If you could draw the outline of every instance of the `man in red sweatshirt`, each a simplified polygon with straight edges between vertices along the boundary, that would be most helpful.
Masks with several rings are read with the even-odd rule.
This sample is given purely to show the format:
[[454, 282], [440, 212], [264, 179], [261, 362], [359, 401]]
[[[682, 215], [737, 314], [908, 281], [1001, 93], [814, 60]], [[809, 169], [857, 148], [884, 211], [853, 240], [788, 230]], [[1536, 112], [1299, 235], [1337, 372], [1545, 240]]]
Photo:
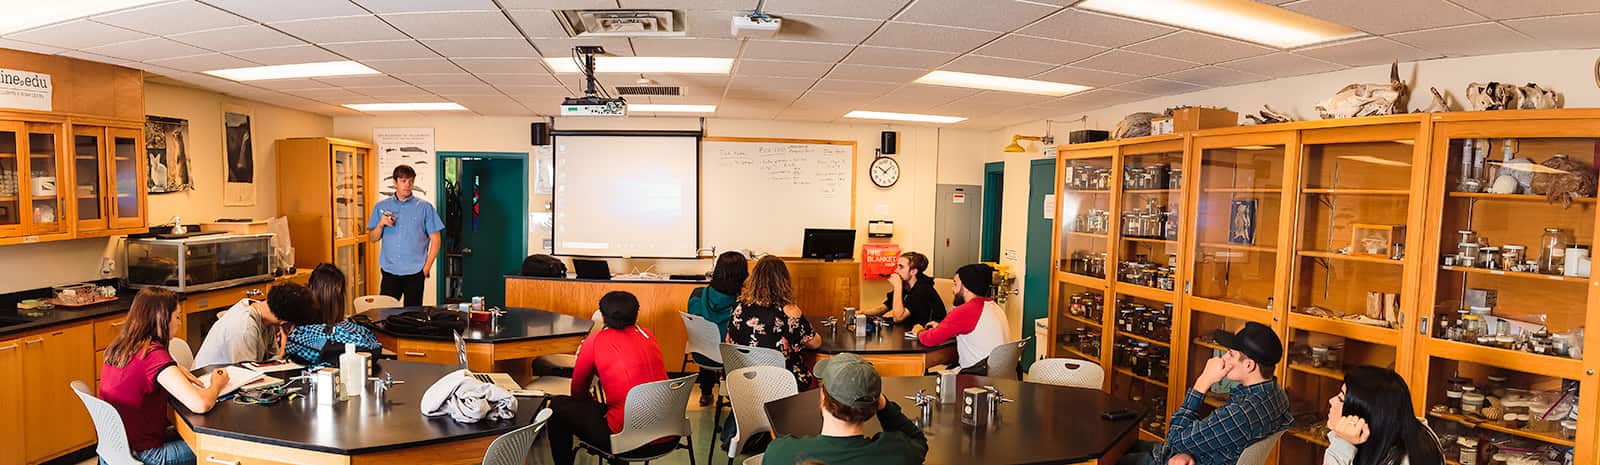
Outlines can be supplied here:
[[987, 357], [996, 347], [1009, 341], [1009, 324], [1005, 313], [990, 297], [994, 269], [985, 264], [969, 264], [959, 268], [954, 278], [953, 295], [954, 302], [957, 306], [950, 311], [942, 322], [930, 323], [926, 326], [918, 325], [912, 329], [922, 346], [940, 346], [954, 337], [957, 343], [960, 369], [963, 374], [988, 375]]
[[[622, 291], [611, 291], [598, 302], [605, 328], [591, 334], [580, 346], [571, 382], [571, 396], [553, 396], [549, 405], [554, 413], [548, 424], [548, 437], [554, 462], [558, 465], [571, 465], [574, 461], [573, 436], [580, 438], [587, 444], [610, 449], [610, 435], [621, 431], [628, 392], [636, 385], [667, 379], [661, 352], [651, 333], [636, 325], [639, 303], [635, 295]], [[600, 385], [605, 391], [605, 404], [594, 401], [589, 394], [589, 387], [596, 376], [600, 379]], [[645, 447], [665, 451], [675, 446], [674, 442], [669, 441]]]

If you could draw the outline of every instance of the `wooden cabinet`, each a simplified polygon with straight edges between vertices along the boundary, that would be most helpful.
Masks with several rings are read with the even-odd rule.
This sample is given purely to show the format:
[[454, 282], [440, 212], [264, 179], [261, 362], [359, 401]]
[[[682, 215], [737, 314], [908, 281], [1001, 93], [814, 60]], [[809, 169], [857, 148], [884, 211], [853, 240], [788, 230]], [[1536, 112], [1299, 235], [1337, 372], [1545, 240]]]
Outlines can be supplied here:
[[380, 178], [376, 173], [377, 161], [369, 144], [351, 140], [318, 137], [282, 139], [277, 141], [278, 179], [295, 187], [278, 190], [278, 212], [287, 218], [294, 242], [296, 267], [311, 269], [321, 263], [334, 263], [345, 273], [349, 288], [347, 292], [351, 297], [376, 293], [379, 284], [376, 247], [367, 237], [367, 220], [378, 195], [371, 187]]
[[60, 148], [62, 125], [57, 123], [0, 120], [0, 240], [8, 236], [20, 242], [31, 242], [69, 238], [70, 234], [65, 184], [71, 178], [67, 170], [63, 168], [65, 151]]
[[[142, 133], [138, 122], [77, 119], [42, 113], [0, 111], [0, 245], [95, 237], [142, 232], [146, 230], [146, 167], [142, 151]], [[80, 123], [93, 120], [94, 124]]]
[[21, 465], [27, 462], [24, 449], [21, 445], [24, 431], [22, 410], [24, 403], [22, 342], [19, 338], [10, 340], [0, 340], [0, 438], [4, 438], [5, 447], [0, 447], [0, 465]]
[[142, 231], [146, 228], [147, 163], [142, 155], [142, 132], [134, 127], [74, 125], [72, 131], [75, 206], [78, 235], [83, 238]]
[[93, 379], [96, 366], [93, 359], [93, 331], [89, 322], [22, 337], [20, 344], [24, 385], [22, 391], [24, 402], [21, 416], [24, 422], [23, 449], [30, 463], [58, 456], [93, 443], [95, 439], [95, 432], [91, 419], [79, 400], [69, 387], [71, 381]]

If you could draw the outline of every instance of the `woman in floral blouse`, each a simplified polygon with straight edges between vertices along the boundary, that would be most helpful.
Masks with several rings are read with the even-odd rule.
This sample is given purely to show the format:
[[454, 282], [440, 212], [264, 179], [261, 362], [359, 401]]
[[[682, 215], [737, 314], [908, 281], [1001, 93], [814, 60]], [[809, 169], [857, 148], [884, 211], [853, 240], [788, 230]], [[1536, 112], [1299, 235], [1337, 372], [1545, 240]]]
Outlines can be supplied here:
[[774, 349], [785, 355], [787, 367], [794, 373], [799, 387], [802, 391], [810, 388], [814, 380], [801, 355], [802, 350], [819, 348], [821, 340], [794, 301], [793, 286], [785, 263], [777, 257], [767, 256], [757, 262], [742, 290], [730, 321], [727, 335], [728, 343]]

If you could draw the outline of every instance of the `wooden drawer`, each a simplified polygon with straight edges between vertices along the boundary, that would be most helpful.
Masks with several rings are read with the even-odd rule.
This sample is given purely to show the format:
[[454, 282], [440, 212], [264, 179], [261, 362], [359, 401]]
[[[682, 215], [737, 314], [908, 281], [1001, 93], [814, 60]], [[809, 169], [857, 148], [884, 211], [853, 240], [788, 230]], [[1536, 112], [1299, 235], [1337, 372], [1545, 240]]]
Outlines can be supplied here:
[[[196, 454], [198, 465], [306, 465], [314, 463], [338, 463], [330, 460], [303, 462], [296, 461], [290, 462], [276, 460], [269, 458], [257, 457], [257, 455], [270, 457], [275, 454], [267, 454], [239, 453], [230, 449], [229, 451], [213, 450], [203, 450]], [[314, 455], [325, 459], [334, 457], [321, 457], [328, 454], [313, 454], [307, 455]]]
[[402, 340], [397, 341], [395, 351], [399, 360], [436, 364], [455, 365], [459, 363], [456, 351], [453, 343], [446, 343], [430, 341]]
[[[100, 319], [94, 322], [94, 348], [98, 351], [104, 351], [112, 340], [122, 329], [126, 322], [126, 315]], [[103, 360], [103, 358], [97, 358], [97, 360]]]
[[191, 294], [186, 296], [180, 304], [183, 313], [187, 314], [216, 309], [224, 309], [233, 305], [242, 299], [247, 298], [259, 300], [264, 300], [273, 282], [262, 282], [253, 284]]

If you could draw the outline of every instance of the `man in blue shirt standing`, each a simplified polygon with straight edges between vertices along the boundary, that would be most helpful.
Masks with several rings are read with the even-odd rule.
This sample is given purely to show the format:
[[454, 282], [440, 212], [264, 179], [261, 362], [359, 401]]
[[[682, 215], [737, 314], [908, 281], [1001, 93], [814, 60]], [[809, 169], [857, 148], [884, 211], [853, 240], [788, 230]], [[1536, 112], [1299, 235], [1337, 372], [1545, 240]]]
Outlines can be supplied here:
[[398, 165], [392, 174], [396, 189], [395, 196], [380, 201], [375, 205], [368, 222], [369, 238], [373, 242], [381, 241], [379, 261], [382, 274], [380, 293], [399, 299], [407, 306], [417, 306], [422, 304], [424, 285], [441, 244], [440, 233], [444, 226], [432, 204], [412, 195], [416, 174], [409, 165]]

